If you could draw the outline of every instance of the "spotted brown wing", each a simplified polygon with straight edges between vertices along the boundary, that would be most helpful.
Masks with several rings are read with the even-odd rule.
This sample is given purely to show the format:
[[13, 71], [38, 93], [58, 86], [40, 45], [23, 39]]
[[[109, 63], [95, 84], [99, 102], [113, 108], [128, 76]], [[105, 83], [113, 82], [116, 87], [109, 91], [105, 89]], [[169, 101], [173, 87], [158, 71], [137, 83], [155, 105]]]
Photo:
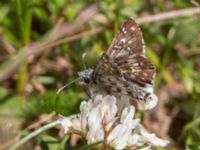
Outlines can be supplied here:
[[144, 54], [144, 49], [143, 44], [144, 46], [143, 40], [142, 33], [139, 27], [135, 21], [131, 19], [129, 19], [123, 23], [120, 27], [120, 29], [119, 31], [113, 40], [111, 45], [107, 51], [106, 53], [110, 58], [115, 60], [116, 61], [119, 59], [123, 58], [121, 57], [126, 57], [130, 55], [137, 55]]
[[97, 86], [98, 92], [98, 93], [104, 91], [102, 92], [107, 92], [107, 94], [112, 94], [117, 95], [115, 94], [123, 95], [127, 95], [131, 97], [135, 100], [144, 100], [146, 96], [150, 92], [152, 92], [152, 87], [142, 87], [134, 81], [131, 79], [132, 80], [127, 79], [130, 78], [123, 73], [122, 73], [119, 67], [116, 63], [105, 54], [104, 54], [98, 62], [96, 67], [92, 75], [92, 79], [93, 83]]
[[112, 66], [110, 65], [106, 69], [105, 65], [108, 65], [107, 61], [103, 60], [103, 57], [100, 59], [94, 72], [94, 74], [97, 74], [97, 72], [101, 72], [101, 73], [97, 75], [103, 78], [108, 75], [112, 75], [113, 70], [118, 71], [113, 75], [123, 76], [124, 79], [128, 82], [132, 82], [139, 85], [140, 86], [144, 87], [147, 85], [152, 85], [153, 77], [154, 79], [155, 70], [154, 65], [146, 58], [145, 53], [144, 44], [141, 30], [135, 21], [131, 19], [128, 19], [120, 28], [119, 32], [117, 34], [113, 40], [111, 45], [107, 51], [104, 55], [106, 55], [108, 60], [110, 59]]
[[114, 63], [112, 59], [110, 59], [105, 53], [98, 62], [96, 67], [92, 75], [92, 79], [94, 83], [98, 86], [101, 91], [102, 89], [108, 93], [112, 93], [112, 94], [117, 92], [120, 93], [127, 95], [128, 94], [127, 90], [130, 89], [128, 90], [132, 91], [132, 89], [129, 85], [124, 79], [123, 81], [123, 75], [120, 70], [116, 63]]
[[129, 96], [136, 100], [145, 100], [153, 91], [153, 87], [152, 83], [155, 71], [154, 66], [145, 56], [145, 52], [143, 40], [142, 33], [139, 27], [133, 19], [129, 19], [121, 26], [119, 31], [116, 36], [113, 40], [111, 45], [107, 51], [100, 59], [97, 64], [97, 65], [92, 74], [92, 79], [95, 84], [101, 89], [109, 93], [114, 94], [124, 94]]

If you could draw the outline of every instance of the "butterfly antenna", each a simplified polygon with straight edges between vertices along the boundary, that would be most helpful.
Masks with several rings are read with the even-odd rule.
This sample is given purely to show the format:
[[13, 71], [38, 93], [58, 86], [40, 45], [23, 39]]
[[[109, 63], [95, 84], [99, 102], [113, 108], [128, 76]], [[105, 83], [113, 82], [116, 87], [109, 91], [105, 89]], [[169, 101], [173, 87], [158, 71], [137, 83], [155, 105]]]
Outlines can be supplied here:
[[64, 89], [73, 83], [81, 79], [79, 78], [81, 77], [77, 78], [74, 80], [68, 83], [62, 87], [58, 89], [56, 93], [59, 94], [60, 94], [61, 90], [62, 92], [63, 90]]
[[82, 61], [84, 66], [84, 70], [86, 70], [87, 69], [85, 61], [86, 53], [83, 53], [82, 56]]

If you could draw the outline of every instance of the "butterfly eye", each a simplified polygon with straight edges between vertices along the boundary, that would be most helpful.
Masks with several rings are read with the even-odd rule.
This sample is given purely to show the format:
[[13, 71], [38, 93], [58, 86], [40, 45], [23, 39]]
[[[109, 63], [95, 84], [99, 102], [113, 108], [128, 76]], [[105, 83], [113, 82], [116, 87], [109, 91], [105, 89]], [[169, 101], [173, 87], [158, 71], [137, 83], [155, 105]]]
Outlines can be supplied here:
[[89, 82], [90, 84], [90, 79], [88, 78], [84, 78], [84, 82], [88, 84]]

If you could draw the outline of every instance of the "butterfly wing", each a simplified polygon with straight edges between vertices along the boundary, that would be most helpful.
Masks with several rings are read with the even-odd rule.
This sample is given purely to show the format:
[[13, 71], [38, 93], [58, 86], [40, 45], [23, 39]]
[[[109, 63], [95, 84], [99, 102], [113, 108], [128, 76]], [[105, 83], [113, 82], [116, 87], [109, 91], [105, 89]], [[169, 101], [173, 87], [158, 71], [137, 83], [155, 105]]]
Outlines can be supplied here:
[[109, 57], [109, 58], [113, 60], [119, 68], [125, 79], [129, 81], [135, 82], [141, 86], [146, 86], [146, 84], [152, 84], [155, 72], [155, 68], [153, 64], [146, 58], [145, 54], [144, 41], [142, 35], [142, 33], [139, 27], [135, 21], [131, 19], [128, 19], [120, 28], [120, 29], [106, 53]]
[[116, 36], [113, 40], [111, 45], [105, 54], [101, 58], [98, 62], [92, 76], [94, 81], [96, 81], [98, 85], [100, 85], [107, 90], [109, 90], [112, 92], [120, 92], [128, 95], [136, 99], [143, 99], [145, 95], [146, 86], [152, 88], [152, 83], [155, 71], [154, 66], [145, 56], [145, 52], [143, 40], [142, 33], [139, 27], [133, 19], [129, 19], [121, 26], [119, 31]]
[[125, 57], [129, 55], [139, 55], [144, 53], [144, 46], [143, 48], [144, 43], [141, 30], [135, 21], [131, 19], [129, 19], [123, 23], [120, 27], [119, 31], [113, 40], [111, 45], [107, 51], [106, 54], [112, 59], [117, 60], [122, 58], [120, 57]]
[[110, 93], [115, 95], [117, 94], [121, 95], [121, 94], [130, 96], [131, 97], [135, 100], [144, 100], [144, 98], [147, 93], [145, 90], [147, 88], [141, 88], [135, 81], [131, 80], [129, 81], [127, 80], [129, 77], [123, 74], [117, 64], [113, 62], [113, 60], [109, 58], [105, 53], [98, 62], [96, 67], [92, 75], [92, 79], [95, 84], [99, 88], [97, 88], [96, 92], [100, 93], [102, 92], [106, 92], [107, 94], [111, 94]]

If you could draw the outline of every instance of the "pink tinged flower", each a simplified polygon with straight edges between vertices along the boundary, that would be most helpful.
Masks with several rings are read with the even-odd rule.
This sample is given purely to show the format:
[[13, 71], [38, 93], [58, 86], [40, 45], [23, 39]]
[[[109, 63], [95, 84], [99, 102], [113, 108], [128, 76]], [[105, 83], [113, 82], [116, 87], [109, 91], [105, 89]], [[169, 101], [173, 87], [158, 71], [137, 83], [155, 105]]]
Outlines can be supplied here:
[[132, 126], [132, 123], [135, 112], [135, 108], [132, 106], [128, 107], [126, 107], [123, 111], [121, 115], [120, 122], [120, 123], [127, 124]]
[[102, 103], [100, 107], [103, 118], [103, 124], [105, 125], [114, 120], [117, 113], [117, 111], [116, 98], [114, 96], [110, 96], [108, 95], [104, 97]]
[[88, 116], [88, 124], [87, 124], [89, 129], [86, 136], [88, 143], [89, 144], [94, 143], [100, 141], [102, 141], [104, 138], [104, 132], [102, 124], [102, 116], [101, 111], [99, 107], [94, 107], [96, 108], [93, 108], [90, 112]]
[[87, 112], [88, 114], [91, 109], [91, 107], [89, 103], [90, 102], [82, 101], [80, 105], [80, 109], [81, 113], [87, 114]]
[[70, 127], [74, 126], [73, 125], [70, 119], [62, 116], [60, 116], [59, 120], [61, 125], [64, 129], [64, 133], [67, 133]]
[[163, 147], [167, 146], [170, 142], [166, 140], [164, 140], [160, 138], [158, 138], [155, 134], [149, 133], [142, 127], [141, 128], [141, 132], [140, 130], [142, 137], [141, 139], [149, 143], [153, 146], [159, 147]]
[[88, 116], [88, 127], [91, 128], [95, 129], [95, 130], [99, 128], [100, 127], [102, 127], [102, 116], [100, 108], [96, 107], [92, 109]]
[[71, 121], [73, 125], [73, 129], [78, 130], [76, 131], [81, 131], [81, 126], [80, 117], [76, 118], [78, 117], [74, 118], [72, 118]]
[[140, 125], [140, 119], [136, 119], [132, 120], [131, 127], [132, 125], [132, 129], [134, 129]]
[[130, 136], [127, 143], [128, 146], [134, 146], [138, 144], [140, 137], [140, 135], [136, 134], [134, 134]]
[[113, 126], [119, 118], [120, 117], [115, 117], [115, 119], [109, 122], [105, 127], [105, 131], [110, 131], [111, 130]]
[[85, 101], [83, 101], [82, 103], [81, 101], [80, 109], [81, 113], [80, 116], [81, 130], [84, 135], [87, 131], [87, 127], [86, 129], [87, 125], [87, 121], [88, 113], [89, 113], [91, 108], [90, 104]]
[[88, 131], [86, 137], [88, 145], [89, 144], [95, 143], [99, 141], [103, 141], [104, 137], [104, 130], [101, 128], [99, 128], [98, 131], [96, 131], [92, 129]]
[[107, 144], [116, 149], [116, 150], [120, 150], [125, 148], [127, 145], [128, 139], [131, 134], [131, 128], [130, 130], [129, 126], [122, 124], [117, 125], [114, 129], [113, 129], [109, 135], [106, 140]]
[[153, 146], [160, 147], [164, 147], [168, 145], [169, 143], [169, 141], [161, 139], [162, 138], [158, 138], [155, 134], [149, 134], [144, 136], [149, 143]]
[[[95, 143], [99, 141], [103, 141], [110, 146], [116, 149], [123, 149], [127, 147], [134, 147], [148, 145], [142, 150], [147, 150], [151, 148], [151, 146], [166, 146], [169, 142], [161, 139], [157, 137], [153, 134], [148, 133], [140, 123], [140, 119], [134, 119], [135, 111], [135, 107], [130, 105], [128, 97], [123, 97], [123, 95], [120, 99], [116, 99], [116, 97], [108, 95], [103, 97], [102, 95], [97, 95], [97, 96], [88, 101], [84, 101], [81, 103], [80, 110], [81, 112], [79, 117], [73, 118], [67, 118], [61, 117], [60, 120], [61, 125], [64, 127], [65, 133], [69, 131], [69, 127], [70, 128], [80, 131], [85, 138], [87, 139], [87, 143], [90, 144]], [[144, 103], [144, 106], [149, 109], [153, 107], [157, 104], [157, 97], [153, 97], [153, 93], [149, 98], [149, 100]]]

